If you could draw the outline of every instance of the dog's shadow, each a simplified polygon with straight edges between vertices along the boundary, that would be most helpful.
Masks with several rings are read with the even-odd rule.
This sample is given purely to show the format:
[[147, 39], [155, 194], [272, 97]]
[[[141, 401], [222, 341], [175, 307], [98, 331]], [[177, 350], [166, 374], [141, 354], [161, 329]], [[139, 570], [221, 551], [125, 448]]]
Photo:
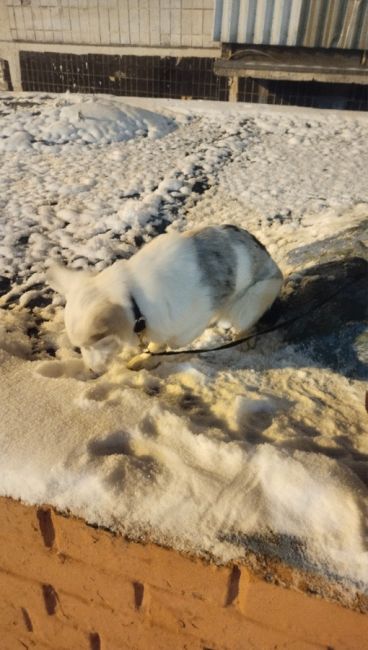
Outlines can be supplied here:
[[271, 308], [257, 324], [254, 330], [256, 337], [255, 352], [263, 342], [263, 331], [275, 326], [279, 327], [278, 334], [281, 340], [280, 346], [291, 344], [304, 353], [305, 365], [324, 367], [354, 379], [368, 379], [368, 373], [368, 263], [364, 258], [352, 257], [315, 265], [286, 278], [280, 295]]

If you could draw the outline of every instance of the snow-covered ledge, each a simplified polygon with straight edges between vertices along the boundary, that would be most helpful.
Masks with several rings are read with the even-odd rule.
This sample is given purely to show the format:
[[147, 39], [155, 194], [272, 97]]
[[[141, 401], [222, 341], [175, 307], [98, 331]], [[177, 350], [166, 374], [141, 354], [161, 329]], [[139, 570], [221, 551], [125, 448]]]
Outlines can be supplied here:
[[[227, 222], [247, 228], [263, 242], [288, 277], [290, 291], [298, 294], [306, 285], [307, 271], [313, 269], [318, 280], [334, 259], [345, 273], [345, 259], [365, 257], [368, 194], [362, 169], [367, 168], [367, 115], [215, 103], [71, 96], [1, 95], [1, 182], [2, 238], [0, 253], [0, 289], [1, 425], [0, 494], [37, 507], [47, 504], [134, 540], [147, 540], [221, 564], [244, 563], [251, 553], [280, 559], [288, 565], [338, 584], [348, 600], [361, 599], [368, 590], [368, 555], [365, 528], [367, 493], [367, 416], [363, 402], [366, 387], [365, 328], [357, 292], [351, 290], [332, 317], [316, 318], [301, 338], [282, 339], [279, 333], [259, 340], [253, 350], [237, 349], [214, 356], [167, 360], [154, 370], [135, 373], [127, 370], [124, 356], [118, 356], [105, 375], [95, 379], [64, 335], [62, 299], [45, 286], [46, 257], [62, 257], [71, 267], [102, 269], [118, 257], [127, 257], [161, 230]], [[216, 344], [227, 335], [224, 328], [211, 328], [195, 344]], [[335, 320], [337, 314], [349, 317], [349, 300], [359, 307], [352, 319]]]

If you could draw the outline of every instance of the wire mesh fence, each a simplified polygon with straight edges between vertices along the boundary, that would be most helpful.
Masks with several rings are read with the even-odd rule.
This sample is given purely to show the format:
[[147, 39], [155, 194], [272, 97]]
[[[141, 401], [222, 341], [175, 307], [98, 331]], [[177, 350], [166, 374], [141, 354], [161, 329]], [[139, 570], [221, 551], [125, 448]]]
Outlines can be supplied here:
[[[214, 59], [207, 57], [185, 57], [87, 54], [81, 55], [50, 52], [33, 52], [21, 51], [20, 56], [22, 86], [25, 91], [58, 92], [105, 93], [126, 96], [153, 97], [164, 97], [176, 99], [201, 99], [229, 101], [229, 82], [227, 78], [215, 75], [213, 69]], [[368, 86], [357, 84], [345, 84], [297, 81], [266, 80], [249, 78], [239, 78], [237, 99], [241, 102], [260, 103], [357, 110], [368, 110]]]
[[204, 57], [178, 57], [101, 55], [95, 54], [80, 55], [57, 53], [20, 52], [20, 58], [23, 90], [32, 91], [63, 92], [86, 92], [133, 96], [227, 100], [228, 96], [228, 83], [226, 78], [217, 77], [213, 71], [213, 59]]

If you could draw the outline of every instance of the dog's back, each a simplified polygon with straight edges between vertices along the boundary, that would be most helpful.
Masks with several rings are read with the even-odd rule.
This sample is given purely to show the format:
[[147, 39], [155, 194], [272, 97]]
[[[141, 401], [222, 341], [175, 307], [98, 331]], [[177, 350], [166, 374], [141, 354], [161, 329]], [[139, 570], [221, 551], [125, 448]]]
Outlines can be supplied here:
[[200, 270], [202, 282], [210, 286], [214, 305], [220, 307], [229, 299], [242, 292], [251, 285], [264, 280], [274, 278], [282, 278], [281, 271], [270, 256], [263, 244], [256, 239], [250, 232], [233, 225], [226, 225], [222, 226], [210, 226], [188, 232], [187, 236], [192, 239], [196, 253], [198, 266]]

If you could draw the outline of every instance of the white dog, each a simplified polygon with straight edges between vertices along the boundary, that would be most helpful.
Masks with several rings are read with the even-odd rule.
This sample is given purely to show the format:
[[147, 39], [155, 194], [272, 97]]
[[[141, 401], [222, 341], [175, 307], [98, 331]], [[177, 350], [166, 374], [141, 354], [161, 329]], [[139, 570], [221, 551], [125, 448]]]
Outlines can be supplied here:
[[230, 225], [206, 227], [181, 234], [174, 232], [157, 237], [128, 260], [120, 260], [99, 273], [73, 270], [57, 265], [52, 266], [47, 275], [49, 284], [66, 297], [65, 324], [71, 344], [80, 347], [86, 366], [97, 372], [103, 372], [114, 355], [126, 344], [137, 345], [141, 337], [154, 344], [176, 348], [187, 345], [197, 337], [212, 323], [221, 319], [228, 321], [238, 333], [243, 333], [254, 325], [275, 300], [282, 286], [282, 274], [262, 244], [247, 231]]

